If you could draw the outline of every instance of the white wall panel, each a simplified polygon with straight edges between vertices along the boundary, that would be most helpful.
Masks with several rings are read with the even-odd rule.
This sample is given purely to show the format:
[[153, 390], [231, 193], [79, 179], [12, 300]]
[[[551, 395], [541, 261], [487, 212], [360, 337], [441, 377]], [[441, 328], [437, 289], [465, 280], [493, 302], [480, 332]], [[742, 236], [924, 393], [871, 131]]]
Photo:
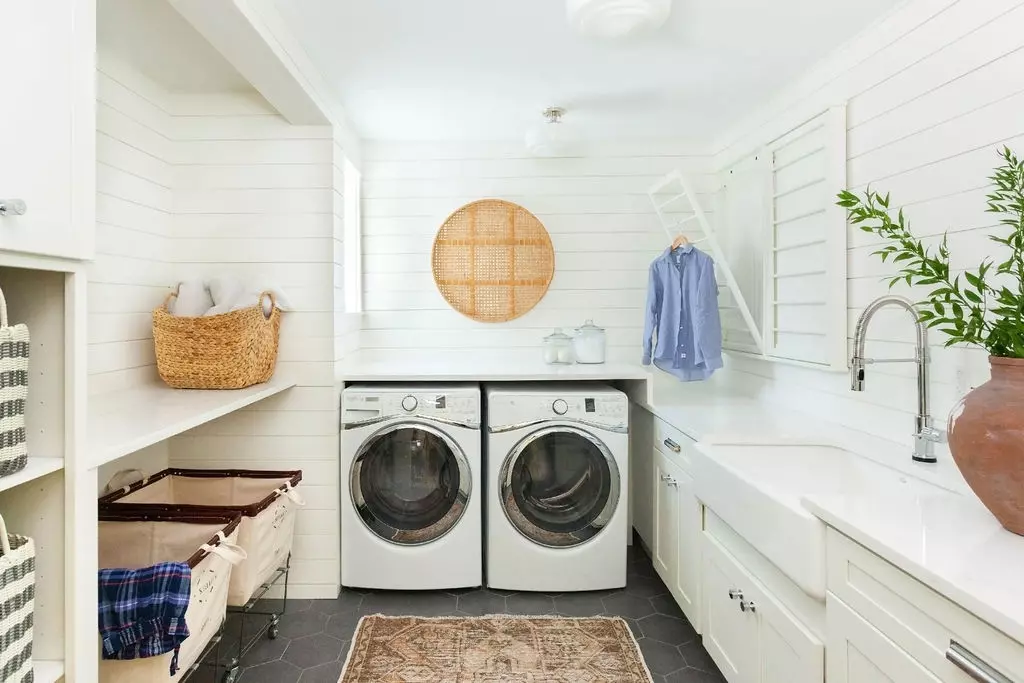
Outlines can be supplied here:
[[[702, 192], [715, 189], [710, 158], [664, 147], [645, 146], [598, 149], [586, 158], [538, 159], [528, 157], [519, 146], [503, 145], [374, 144], [364, 147], [363, 253], [364, 257], [364, 316], [361, 346], [366, 357], [412, 349], [444, 350], [486, 348], [531, 355], [551, 328], [577, 326], [589, 317], [608, 329], [609, 357], [638, 362], [649, 264], [667, 245], [645, 191], [660, 175], [677, 168], [691, 175]], [[477, 324], [452, 310], [438, 293], [430, 272], [430, 254], [435, 233], [448, 215], [467, 202], [490, 196], [522, 204], [539, 218], [551, 235], [555, 253], [555, 277], [546, 296], [533, 311], [507, 324]]]
[[[1024, 58], [1019, 37], [1024, 26], [1024, 1], [1007, 0], [979, 3], [968, 0], [919, 0], [908, 3], [884, 22], [818, 66], [763, 111], [727, 135], [717, 162], [720, 166], [746, 154], [825, 107], [848, 101], [848, 182], [857, 192], [867, 187], [892, 194], [893, 210], [903, 207], [915, 233], [934, 244], [943, 231], [949, 230], [953, 269], [972, 267], [996, 252], [987, 235], [1001, 231], [984, 209], [988, 175], [999, 162], [997, 147], [1007, 144], [1024, 154]], [[915, 399], [914, 371], [911, 365], [870, 366], [866, 393], [850, 393], [845, 375], [793, 367], [773, 367], [756, 360], [735, 357], [730, 367], [757, 377], [769, 398], [909, 446]], [[933, 413], [940, 424], [962, 392], [987, 380], [988, 370], [983, 349], [943, 348], [943, 335], [931, 333]], [[873, 299], [889, 291], [883, 278], [898, 270], [870, 255], [879, 240], [851, 226], [849, 230], [847, 317], [850, 331], [863, 308]], [[911, 350], [912, 328], [907, 316], [885, 312], [874, 319], [867, 350], [871, 356], [907, 357]], [[814, 277], [779, 281], [790, 301], [809, 294], [818, 286]], [[926, 292], [899, 284], [893, 291], [917, 300]], [[799, 241], [796, 231], [785, 240]], [[800, 345], [798, 335], [787, 342]]]

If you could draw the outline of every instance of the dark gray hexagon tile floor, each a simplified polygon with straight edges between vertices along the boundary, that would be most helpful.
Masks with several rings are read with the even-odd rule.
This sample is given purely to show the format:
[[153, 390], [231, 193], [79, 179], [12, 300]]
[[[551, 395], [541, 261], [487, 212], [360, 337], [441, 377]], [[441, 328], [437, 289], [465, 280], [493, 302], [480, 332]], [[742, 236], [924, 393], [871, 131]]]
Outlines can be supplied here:
[[699, 638], [652, 567], [650, 560], [638, 544], [630, 547], [627, 587], [619, 590], [559, 594], [527, 593], [481, 589], [439, 592], [344, 591], [338, 599], [321, 601], [299, 600], [290, 601], [276, 640], [264, 640], [244, 659], [240, 683], [337, 683], [359, 619], [366, 614], [412, 615], [423, 616], [508, 614], [554, 614], [573, 617], [608, 615], [624, 617], [636, 637], [655, 683], [724, 683], [724, 679], [703, 647]]

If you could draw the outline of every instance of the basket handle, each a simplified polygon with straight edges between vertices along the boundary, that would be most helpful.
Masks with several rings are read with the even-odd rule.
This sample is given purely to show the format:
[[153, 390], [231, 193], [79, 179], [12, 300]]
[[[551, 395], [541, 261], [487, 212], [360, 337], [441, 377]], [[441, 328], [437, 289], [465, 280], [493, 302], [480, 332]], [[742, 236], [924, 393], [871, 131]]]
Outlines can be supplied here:
[[8, 327], [8, 317], [7, 304], [6, 299], [1, 289], [0, 292], [0, 327]]
[[0, 514], [0, 548], [3, 556], [9, 556], [12, 552], [8, 535], [5, 521]]
[[269, 290], [265, 290], [259, 295], [258, 303], [261, 311], [264, 311], [263, 303], [265, 298], [270, 300], [270, 314], [264, 313], [265, 319], [269, 321], [272, 316], [274, 308], [277, 306], [276, 302], [276, 298], [273, 292]]
[[[135, 468], [131, 468], [118, 471], [113, 474], [104, 488], [104, 494], [107, 494], [115, 490], [120, 489], [128, 493], [131, 485], [140, 481], [145, 482], [148, 477], [142, 470]], [[138, 478], [125, 485], [119, 486], [114, 485], [115, 480], [119, 478], [133, 473], [138, 474]]]
[[279, 497], [286, 497], [298, 506], [303, 507], [307, 504], [292, 485], [291, 482], [286, 482], [283, 488], [277, 489], [273, 493]]
[[248, 558], [247, 552], [240, 546], [227, 542], [226, 538], [222, 530], [216, 534], [220, 542], [215, 545], [210, 545], [205, 543], [200, 546], [201, 550], [214, 554], [224, 559], [232, 565], [237, 565]]

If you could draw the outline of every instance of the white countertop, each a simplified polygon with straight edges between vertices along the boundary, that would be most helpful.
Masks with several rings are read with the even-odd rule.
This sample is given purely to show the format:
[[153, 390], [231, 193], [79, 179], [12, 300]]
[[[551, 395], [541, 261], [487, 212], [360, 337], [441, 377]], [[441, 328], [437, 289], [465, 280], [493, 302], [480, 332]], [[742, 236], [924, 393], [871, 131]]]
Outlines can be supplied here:
[[827, 524], [851, 538], [1017, 641], [1024, 644], [1024, 592], [1020, 581], [1024, 566], [1024, 539], [1005, 530], [975, 498], [949, 493], [894, 499], [878, 496], [852, 498], [817, 496], [804, 498], [804, 505]]
[[609, 363], [592, 365], [577, 364], [567, 365], [548, 365], [538, 359], [526, 360], [468, 353], [459, 359], [425, 357], [396, 354], [393, 359], [364, 359], [357, 354], [344, 362], [341, 373], [345, 382], [368, 381], [482, 381], [623, 380], [646, 380], [650, 377], [646, 368], [638, 364]]

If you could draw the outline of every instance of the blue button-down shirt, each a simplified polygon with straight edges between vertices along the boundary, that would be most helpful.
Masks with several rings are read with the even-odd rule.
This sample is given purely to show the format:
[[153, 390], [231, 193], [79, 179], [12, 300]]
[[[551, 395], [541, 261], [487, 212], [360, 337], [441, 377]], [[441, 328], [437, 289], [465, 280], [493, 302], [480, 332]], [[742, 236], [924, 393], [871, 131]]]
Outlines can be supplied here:
[[696, 381], [708, 379], [713, 372], [723, 366], [721, 350], [722, 335], [713, 259], [690, 244], [673, 250], [668, 249], [650, 265], [643, 347], [643, 365], [649, 365], [653, 362], [657, 367], [676, 376], [683, 381]]

